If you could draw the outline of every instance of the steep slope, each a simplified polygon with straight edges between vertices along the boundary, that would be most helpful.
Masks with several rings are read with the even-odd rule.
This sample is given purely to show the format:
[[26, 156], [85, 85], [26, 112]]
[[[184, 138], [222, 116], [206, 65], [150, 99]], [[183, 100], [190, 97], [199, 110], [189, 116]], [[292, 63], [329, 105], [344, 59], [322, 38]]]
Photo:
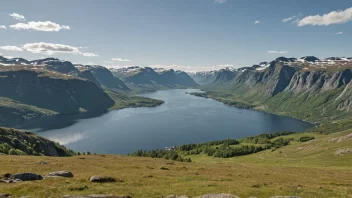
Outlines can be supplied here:
[[127, 91], [131, 90], [117, 77], [113, 76], [113, 75], [110, 70], [102, 66], [91, 66], [87, 65], [85, 66], [79, 65], [75, 66], [78, 67], [80, 71], [79, 77], [84, 77], [90, 80], [96, 84], [101, 86], [104, 88], [112, 89], [116, 90]]
[[[351, 116], [351, 104], [352, 94], [350, 90], [352, 75], [352, 62], [347, 59], [343, 60], [336, 59], [332, 60], [320, 60], [315, 57], [304, 57], [300, 59], [280, 57], [273, 61], [266, 67], [259, 67], [243, 68], [232, 71], [225, 70], [220, 72], [213, 84], [205, 86], [204, 89], [213, 92], [207, 96], [212, 97], [221, 101], [225, 99], [245, 103], [249, 105], [254, 105], [258, 109], [289, 116], [314, 122], [323, 122], [331, 120], [342, 119]], [[226, 92], [229, 96], [219, 96], [222, 94], [216, 94], [216, 92]]]
[[114, 106], [115, 102], [100, 88], [90, 81], [85, 79], [72, 76], [32, 66], [7, 66], [5, 67], [0, 67], [0, 91], [1, 103], [0, 107], [2, 110], [0, 116], [8, 118], [0, 120], [0, 125], [7, 123], [6, 120], [11, 121], [11, 124], [25, 120], [32, 119], [48, 115], [59, 114], [67, 114], [78, 113], [82, 111], [101, 113]]
[[70, 150], [59, 144], [38, 136], [33, 133], [29, 132], [22, 131], [14, 129], [4, 128], [0, 127], [0, 153], [4, 154], [17, 155], [34, 155], [57, 156], [72, 156], [76, 154], [71, 150]]

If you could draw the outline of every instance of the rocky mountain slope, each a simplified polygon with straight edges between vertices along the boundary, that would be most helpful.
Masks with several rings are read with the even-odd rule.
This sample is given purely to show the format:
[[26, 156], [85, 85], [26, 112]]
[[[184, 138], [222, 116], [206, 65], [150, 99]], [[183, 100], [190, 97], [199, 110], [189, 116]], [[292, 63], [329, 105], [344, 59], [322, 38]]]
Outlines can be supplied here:
[[215, 80], [219, 72], [220, 71], [215, 70], [213, 71], [207, 71], [191, 73], [188, 73], [191, 78], [197, 83], [200, 85], [204, 85], [213, 83]]
[[71, 156], [76, 154], [72, 151], [59, 144], [38, 136], [33, 133], [29, 132], [22, 131], [14, 129], [4, 128], [0, 127], [0, 154], [19, 155], [34, 155], [57, 156]]
[[[342, 119], [351, 116], [352, 94], [351, 90], [352, 68], [352, 62], [351, 58], [330, 58], [322, 60], [311, 56], [307, 56], [299, 59], [280, 57], [273, 61], [267, 64], [263, 63], [249, 67], [232, 70], [226, 69], [220, 70], [215, 81], [211, 84], [205, 86], [203, 88], [214, 93], [207, 95], [214, 98], [240, 102], [252, 105], [256, 108], [267, 111], [277, 113], [315, 122], [322, 122], [330, 120]], [[229, 95], [225, 97], [217, 97], [214, 92], [225, 92]]]
[[79, 70], [80, 71], [80, 75], [78, 76], [83, 77], [89, 79], [99, 86], [110, 89], [124, 91], [129, 91], [130, 89], [125, 85], [123, 81], [122, 81], [117, 77], [113, 76], [112, 72], [106, 68], [102, 66], [94, 66], [84, 65], [86, 66], [80, 65], [75, 65]]
[[155, 90], [159, 89], [178, 88], [194, 87], [198, 85], [187, 73], [180, 71], [169, 70], [159, 69], [155, 69], [148, 67], [141, 67], [135, 66], [137, 67], [132, 67], [116, 69], [110, 69], [115, 76], [120, 78], [130, 87], [147, 91]]

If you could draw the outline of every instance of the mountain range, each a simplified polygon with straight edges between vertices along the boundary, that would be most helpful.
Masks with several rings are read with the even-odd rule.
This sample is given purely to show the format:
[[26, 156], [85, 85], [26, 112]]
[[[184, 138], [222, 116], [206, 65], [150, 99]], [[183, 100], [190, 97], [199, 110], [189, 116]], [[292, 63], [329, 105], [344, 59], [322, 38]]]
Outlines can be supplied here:
[[132, 67], [123, 68], [115, 69], [110, 69], [113, 74], [117, 77], [122, 79], [128, 86], [134, 89], [146, 90], [149, 91], [161, 89], [177, 88], [181, 88], [194, 87], [199, 85], [185, 72], [181, 71], [176, 71], [172, 69], [168, 70], [157, 68], [145, 67], [141, 67], [136, 66]]
[[270, 62], [264, 62], [257, 65], [235, 69], [225, 69], [219, 70], [217, 75], [213, 81], [202, 87], [209, 92], [205, 95], [229, 104], [246, 106], [278, 114], [286, 115], [313, 122], [321, 122], [339, 119], [343, 119], [351, 115], [352, 95], [351, 87], [352, 85], [352, 58], [331, 57], [326, 59], [321, 60], [313, 56], [307, 56], [299, 59], [293, 58], [280, 57]]

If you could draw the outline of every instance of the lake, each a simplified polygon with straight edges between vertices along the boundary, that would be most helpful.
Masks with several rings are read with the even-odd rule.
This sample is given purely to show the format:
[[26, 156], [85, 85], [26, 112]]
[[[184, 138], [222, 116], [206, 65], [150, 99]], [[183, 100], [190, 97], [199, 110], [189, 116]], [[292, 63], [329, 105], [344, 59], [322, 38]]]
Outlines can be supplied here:
[[[200, 91], [195, 89], [175, 89], [171, 90], [163, 90], [145, 94], [142, 96], [164, 100], [164, 104], [160, 106], [151, 108], [131, 108], [109, 112], [98, 117], [71, 121], [70, 126], [57, 129], [44, 130], [35, 129], [36, 133], [51, 140], [59, 142], [76, 151], [89, 151], [93, 153], [116, 154], [126, 154], [131, 153], [139, 149], [152, 149], [161, 148], [190, 143], [200, 143], [214, 140], [218, 140], [232, 138], [241, 138], [266, 133], [284, 131], [290, 131], [301, 132], [313, 126], [313, 125], [299, 120], [252, 110], [230, 107], [211, 99], [198, 97], [187, 94], [191, 92]], [[65, 121], [65, 116], [60, 119]]]

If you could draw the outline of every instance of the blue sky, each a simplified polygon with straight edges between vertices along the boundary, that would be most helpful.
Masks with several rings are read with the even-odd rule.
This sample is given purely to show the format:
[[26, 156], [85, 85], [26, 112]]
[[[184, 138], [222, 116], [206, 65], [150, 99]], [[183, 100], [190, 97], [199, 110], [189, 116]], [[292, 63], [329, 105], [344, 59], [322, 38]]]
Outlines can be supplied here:
[[[90, 0], [58, 1], [36, 0], [28, 1], [13, 0], [1, 2], [0, 10], [0, 53], [5, 56], [22, 57], [29, 59], [34, 59], [49, 56], [84, 64], [96, 64], [120, 66], [129, 65], [176, 67], [190, 69], [201, 70], [205, 67], [220, 65], [248, 66], [263, 61], [269, 61], [279, 56], [298, 57], [309, 55], [314, 55], [320, 58], [332, 56], [352, 56], [352, 9], [352, 0], [346, 0], [286, 0], [140, 0]], [[283, 20], [294, 16], [293, 19], [284, 23]]]

